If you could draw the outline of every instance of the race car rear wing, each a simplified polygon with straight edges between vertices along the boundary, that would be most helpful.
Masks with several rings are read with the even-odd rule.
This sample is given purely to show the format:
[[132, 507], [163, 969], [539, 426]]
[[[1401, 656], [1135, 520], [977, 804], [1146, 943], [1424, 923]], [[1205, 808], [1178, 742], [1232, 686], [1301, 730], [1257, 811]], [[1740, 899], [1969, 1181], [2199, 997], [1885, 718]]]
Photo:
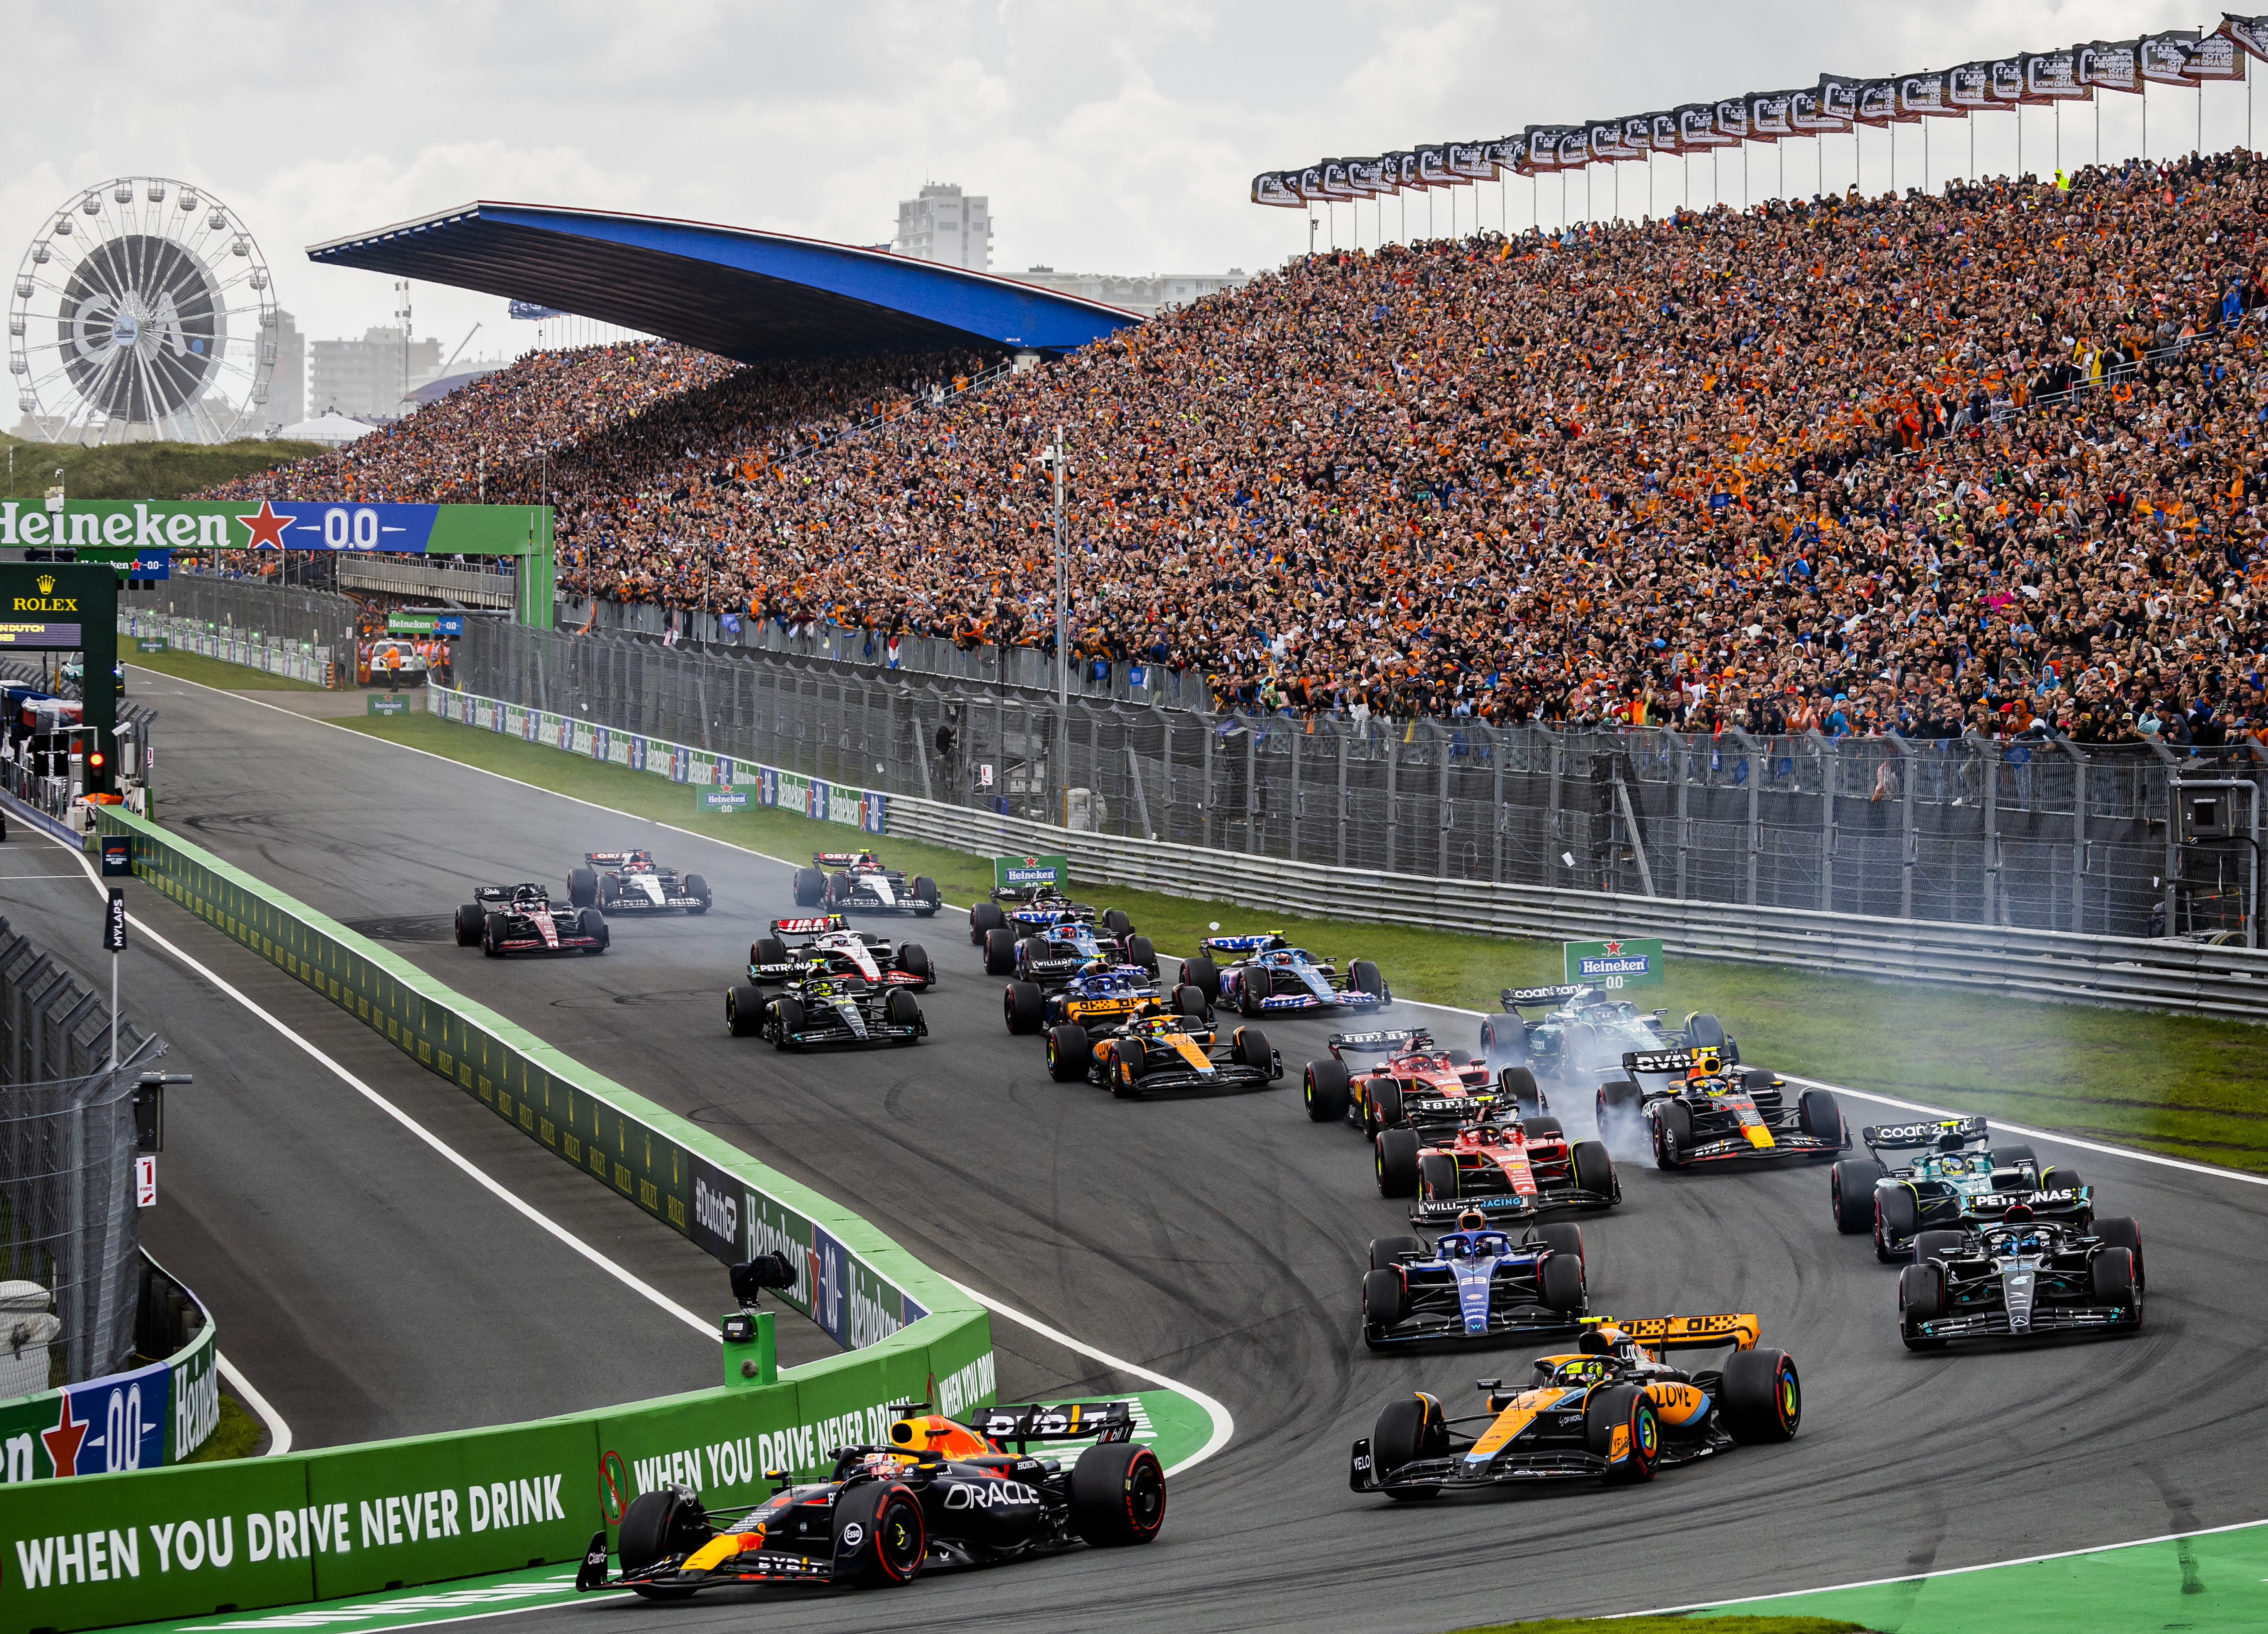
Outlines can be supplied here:
[[541, 886], [528, 882], [513, 886], [488, 885], [476, 887], [473, 894], [475, 902], [510, 902], [520, 890], [533, 890], [548, 899], [548, 891]]
[[1221, 952], [1270, 951], [1288, 947], [1290, 944], [1280, 931], [1209, 937], [1201, 942], [1200, 950], [1206, 953]]
[[1431, 1049], [1435, 1043], [1429, 1029], [1422, 1028], [1403, 1030], [1377, 1031], [1332, 1034], [1326, 1043], [1334, 1057], [1344, 1049], [1360, 1053], [1393, 1053], [1397, 1051]]
[[813, 853], [813, 865], [819, 867], [848, 868], [863, 865], [880, 867], [880, 861], [870, 853]]
[[999, 1445], [1012, 1444], [1020, 1450], [1029, 1442], [1094, 1439], [1105, 1442], [1130, 1440], [1134, 1428], [1131, 1403], [1120, 1402], [1012, 1405], [977, 1410], [966, 1419], [968, 1427]]
[[847, 919], [840, 914], [780, 919], [771, 922], [771, 934], [777, 937], [795, 936], [811, 936], [849, 929]]
[[1760, 1339], [1760, 1319], [1754, 1314], [1719, 1314], [1628, 1319], [1608, 1317], [1587, 1317], [1580, 1319], [1584, 1326], [1611, 1326], [1645, 1347], [1660, 1351], [1683, 1349], [1736, 1348], [1742, 1350], [1753, 1349]]
[[593, 867], [619, 867], [648, 854], [639, 850], [585, 853], [585, 864]]
[[1704, 1056], [1713, 1061], [1722, 1061], [1713, 1051], [1681, 1050], [1625, 1052], [1621, 1058], [1623, 1070], [1627, 1073], [1676, 1073], [1690, 1071], [1702, 1064]]
[[1515, 1013], [1520, 1007], [1534, 1007], [1565, 1003], [1593, 990], [1587, 985], [1576, 984], [1523, 989], [1506, 989], [1501, 990], [1500, 1000], [1505, 1012]]
[[1964, 1142], [1987, 1138], [1987, 1120], [1983, 1115], [1968, 1115], [1953, 1118], [1897, 1125], [1865, 1127], [1860, 1133], [1863, 1143], [1870, 1149], [1887, 1150], [1933, 1147], [1947, 1135], [1957, 1135]]

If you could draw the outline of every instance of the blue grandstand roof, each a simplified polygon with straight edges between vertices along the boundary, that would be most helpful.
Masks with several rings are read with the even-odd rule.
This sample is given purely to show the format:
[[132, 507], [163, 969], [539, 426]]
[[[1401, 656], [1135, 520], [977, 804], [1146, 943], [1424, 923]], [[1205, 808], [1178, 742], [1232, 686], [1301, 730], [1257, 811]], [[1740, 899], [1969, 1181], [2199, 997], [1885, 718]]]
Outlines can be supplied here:
[[940, 350], [970, 343], [1064, 352], [1141, 321], [1134, 313], [1019, 283], [878, 251], [770, 232], [637, 215], [483, 201], [416, 220], [310, 247], [310, 260], [492, 293], [665, 337], [741, 361]]

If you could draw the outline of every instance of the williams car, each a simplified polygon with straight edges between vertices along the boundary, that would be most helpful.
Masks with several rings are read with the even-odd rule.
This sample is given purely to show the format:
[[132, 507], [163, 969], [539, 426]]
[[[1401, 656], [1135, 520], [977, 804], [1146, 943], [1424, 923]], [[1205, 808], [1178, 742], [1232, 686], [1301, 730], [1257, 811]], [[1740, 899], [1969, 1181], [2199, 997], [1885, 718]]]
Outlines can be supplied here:
[[1374, 1351], [1421, 1341], [1486, 1338], [1550, 1331], [1576, 1331], [1587, 1307], [1581, 1228], [1568, 1223], [1537, 1225], [1517, 1235], [1486, 1223], [1485, 1215], [1470, 1210], [1432, 1244], [1414, 1236], [1373, 1239], [1362, 1292], [1362, 1323], [1366, 1343]]

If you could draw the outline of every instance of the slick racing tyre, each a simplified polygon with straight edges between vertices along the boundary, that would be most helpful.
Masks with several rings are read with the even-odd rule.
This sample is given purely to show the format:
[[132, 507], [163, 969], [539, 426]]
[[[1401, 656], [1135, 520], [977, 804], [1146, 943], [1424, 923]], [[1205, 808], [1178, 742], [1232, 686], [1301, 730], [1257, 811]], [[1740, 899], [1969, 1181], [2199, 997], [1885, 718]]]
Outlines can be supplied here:
[[2135, 1283], [2138, 1288], [2146, 1287], [2146, 1276], [2140, 1236], [2138, 1223], [2130, 1217], [2106, 1217], [2094, 1221], [2092, 1233], [2110, 1247], [2127, 1249], [2132, 1255]]
[[1598, 1125], [1603, 1132], [1610, 1121], [1635, 1120], [1640, 1116], [1641, 1093], [1637, 1083], [1628, 1078], [1602, 1080], [1596, 1093], [1595, 1111]]
[[774, 966], [785, 964], [788, 961], [786, 947], [783, 940], [774, 936], [764, 936], [755, 939], [751, 947], [750, 963]]
[[698, 874], [687, 874], [682, 881], [686, 895], [697, 899], [696, 904], [685, 909], [688, 916], [696, 916], [707, 913], [712, 901], [712, 894], [703, 877]]
[[1146, 1071], [1148, 1052], [1143, 1041], [1137, 1037], [1117, 1040], [1111, 1047], [1111, 1054], [1108, 1063], [1107, 1081], [1114, 1097], [1123, 1099], [1140, 1098], [1141, 1080]]
[[1878, 1259], [1885, 1262], [1897, 1262], [1911, 1259], [1911, 1242], [1919, 1231], [1918, 1198], [1910, 1184], [1899, 1183], [1875, 1192], [1874, 1241]]
[[1831, 1093], [1822, 1090], [1808, 1090], [1802, 1093], [1799, 1104], [1799, 1122], [1804, 1132], [1815, 1139], [1839, 1145], [1844, 1138], [1843, 1124], [1839, 1108]]
[[918, 1002], [910, 990], [901, 987], [890, 990], [885, 997], [883, 1008], [884, 1019], [889, 1025], [906, 1027], [917, 1027], [922, 1021], [922, 1011]]
[[1006, 922], [1004, 911], [996, 902], [980, 902], [969, 909], [970, 942], [982, 947], [985, 932], [990, 930], [1005, 928]]
[[1092, 1547], [1120, 1547], [1148, 1543], [1161, 1529], [1166, 1508], [1166, 1481], [1161, 1463], [1148, 1447], [1130, 1441], [1094, 1446], [1082, 1452], [1069, 1475], [1069, 1508], [1072, 1529]]
[[1675, 1100], [1659, 1102], [1653, 1123], [1653, 1143], [1657, 1168], [1667, 1170], [1683, 1167], [1685, 1159], [1683, 1154], [1690, 1147], [1692, 1140], [1691, 1114], [1689, 1108]]
[[2039, 1190], [2076, 1189], [2085, 1183], [2075, 1171], [2060, 1166], [2050, 1166], [2040, 1173]]
[[567, 877], [569, 905], [578, 908], [597, 905], [599, 891], [597, 875], [592, 868], [585, 866], [571, 868]]
[[610, 947], [611, 937], [610, 928], [603, 915], [594, 909], [586, 909], [578, 911], [578, 923], [581, 933], [593, 940], [595, 946], [587, 951], [595, 954], [603, 954]]
[[1696, 1049], [1713, 1049], [1722, 1052], [1728, 1040], [1719, 1017], [1709, 1012], [1696, 1012], [1688, 1018], [1687, 1028], [1690, 1048]]
[[2108, 1248], [2096, 1254], [2088, 1266], [2093, 1299], [2099, 1305], [2112, 1306], [2132, 1311], [2134, 1321], [2139, 1321], [2140, 1291], [2133, 1252], [2124, 1248]]
[[1362, 1285], [1362, 1316], [1366, 1336], [1391, 1328], [1403, 1318], [1405, 1280], [1400, 1269], [1390, 1266], [1366, 1271]]
[[1049, 1029], [1047, 1037], [1047, 1058], [1050, 1078], [1059, 1083], [1078, 1082], [1086, 1079], [1091, 1057], [1091, 1048], [1085, 1028], [1075, 1024], [1061, 1024]]
[[1801, 1416], [1801, 1393], [1799, 1376], [1792, 1358], [1778, 1350], [1736, 1351], [1727, 1360], [1723, 1373], [1723, 1417], [1726, 1427], [1736, 1440], [1745, 1443], [1786, 1442], [1797, 1435]]
[[914, 976], [917, 986], [924, 991], [934, 983], [935, 975], [933, 964], [924, 947], [918, 943], [905, 943], [898, 948], [895, 958], [896, 968], [903, 973]]
[[1550, 1309], [1565, 1313], [1580, 1312], [1585, 1305], [1585, 1291], [1582, 1268], [1577, 1256], [1556, 1252], [1543, 1261], [1538, 1276], [1542, 1303]]
[[1014, 974], [1017, 938], [1012, 930], [1003, 927], [995, 927], [983, 932], [983, 972], [989, 975], [1007, 975]]
[[1374, 1164], [1380, 1193], [1386, 1197], [1409, 1197], [1416, 1193], [1418, 1184], [1418, 1142], [1416, 1131], [1404, 1126], [1382, 1130], [1374, 1139]]
[[[1395, 1471], [1419, 1460], [1445, 1456], [1450, 1448], [1448, 1431], [1440, 1402], [1429, 1395], [1419, 1393], [1389, 1402], [1376, 1419], [1371, 1443], [1373, 1473], [1381, 1479], [1390, 1477]], [[1404, 1501], [1437, 1497], [1440, 1488], [1433, 1486], [1389, 1491], [1389, 1498]]]
[[1268, 975], [1248, 968], [1240, 975], [1235, 985], [1236, 1008], [1247, 1018], [1256, 1018], [1263, 1012], [1263, 1001], [1268, 995], [1271, 984]]
[[[675, 1556], [688, 1554], [715, 1535], [696, 1494], [682, 1486], [671, 1485], [634, 1498], [623, 1515], [618, 1535], [617, 1552], [621, 1570], [626, 1573], [644, 1569]], [[674, 1600], [690, 1596], [692, 1589], [634, 1586], [636, 1592], [651, 1600]]]
[[2011, 1189], [2029, 1189], [2040, 1171], [2041, 1166], [2033, 1147], [2027, 1144], [2016, 1144], [2006, 1146], [1995, 1145], [1989, 1154], [1995, 1168], [2020, 1168], [2026, 1165], [2030, 1166], [2031, 1174]]
[[1403, 1255], [1422, 1256], [1426, 1251], [1425, 1243], [1413, 1234], [1371, 1239], [1368, 1247], [1368, 1269], [1373, 1270], [1392, 1268]]
[[803, 1007], [799, 1000], [792, 997], [781, 996], [772, 1000], [768, 1007], [766, 1026], [777, 1051], [785, 1052], [801, 1049], [800, 1041], [794, 1036], [801, 1028], [804, 1019]]
[[1202, 955], [1184, 961], [1181, 967], [1180, 980], [1182, 984], [1193, 985], [1204, 994], [1209, 1003], [1218, 1001], [1220, 991], [1220, 977], [1218, 967], [1212, 959]]
[[1902, 1341], [1909, 1351], [1930, 1351], [1945, 1349], [1948, 1340], [1921, 1336], [1916, 1330], [1918, 1324], [1944, 1315], [1945, 1280], [1942, 1266], [1933, 1263], [1918, 1263], [1904, 1267], [1900, 1272], [1899, 1296]]
[[1484, 1062], [1500, 1057], [1516, 1064], [1524, 1064], [1527, 1055], [1527, 1033], [1525, 1024], [1517, 1018], [1508, 1016], [1504, 1018], [1486, 1017], [1482, 1023], [1479, 1043], [1480, 1056]]
[[1546, 1103], [1533, 1071], [1525, 1065], [1511, 1065], [1499, 1070], [1497, 1084], [1499, 1095], [1513, 1101], [1518, 1113], [1522, 1118], [1543, 1115]]
[[491, 912], [484, 916], [482, 937], [481, 945], [485, 956], [498, 958], [504, 957], [501, 944], [504, 934], [504, 919], [502, 914]]
[[1124, 962], [1145, 968], [1154, 976], [1158, 972], [1158, 960], [1149, 937], [1130, 936], [1126, 938], [1124, 948]]
[[798, 907], [815, 907], [821, 902], [827, 892], [827, 880], [821, 871], [814, 867], [796, 869], [793, 878], [793, 896]]
[[1233, 1057], [1243, 1065], [1265, 1073], [1273, 1067], [1273, 1052], [1266, 1035], [1257, 1027], [1237, 1027], [1233, 1035]]
[[1623, 1383], [1592, 1391], [1585, 1402], [1586, 1442], [1593, 1454], [1604, 1458], [1615, 1456], [1616, 1431], [1623, 1431], [1621, 1456], [1606, 1471], [1603, 1478], [1611, 1483], [1642, 1483], [1653, 1478], [1660, 1449], [1660, 1428], [1653, 1403], [1642, 1387]]
[[1031, 983], [1016, 980], [1004, 989], [1003, 1007], [1007, 1031], [1013, 1036], [1039, 1033], [1044, 1023], [1046, 1006], [1041, 988]]
[[941, 894], [934, 879], [927, 876], [916, 876], [911, 882], [911, 894], [916, 917], [933, 916], [941, 909]]
[[1102, 928], [1123, 939], [1132, 936], [1131, 918], [1121, 909], [1112, 909], [1105, 911], [1101, 920]]
[[1213, 1019], [1211, 1005], [1202, 990], [1191, 984], [1183, 983], [1174, 988], [1173, 1001], [1175, 1012], [1183, 1016], [1209, 1022]]
[[1616, 1182], [1611, 1157], [1603, 1143], [1594, 1140], [1575, 1142], [1571, 1150], [1572, 1167], [1576, 1185], [1581, 1189], [1612, 1196], [1615, 1192]]
[[1520, 1121], [1524, 1137], [1529, 1143], [1564, 1138], [1564, 1127], [1557, 1116], [1525, 1116]]
[[732, 1037], [755, 1036], [761, 1029], [765, 1008], [765, 1001], [759, 990], [752, 985], [741, 985], [728, 989], [726, 1006], [728, 1030]]
[[1877, 1159], [1863, 1158], [1837, 1159], [1830, 1172], [1830, 1203], [1832, 1216], [1839, 1233], [1854, 1234], [1871, 1233], [1875, 1228], [1876, 1182], [1887, 1174], [1885, 1168]]
[[1351, 990], [1372, 995], [1379, 999], [1381, 1005], [1387, 1001], [1388, 990], [1377, 965], [1368, 960], [1355, 960], [1348, 967], [1348, 985]]
[[920, 1502], [909, 1488], [898, 1481], [855, 1483], [837, 1498], [834, 1512], [834, 1565], [837, 1579], [874, 1586], [902, 1586], [919, 1574], [926, 1552], [926, 1532]]
[[485, 913], [477, 904], [464, 904], [456, 910], [454, 926], [456, 945], [465, 948], [480, 945], [485, 923]]
[[1334, 1057], [1307, 1062], [1304, 1071], [1303, 1093], [1307, 1112], [1311, 1121], [1322, 1122], [1345, 1121], [1351, 1103], [1351, 1078], [1344, 1064]]
[[1418, 1195], [1422, 1200], [1429, 1202], [1452, 1201], [1461, 1196], [1456, 1160], [1447, 1153], [1426, 1152], [1418, 1157]]
[[1374, 1135], [1383, 1130], [1400, 1126], [1406, 1121], [1402, 1086], [1398, 1081], [1387, 1078], [1373, 1077], [1366, 1082], [1366, 1132]]
[[1958, 1255], [1965, 1242], [1965, 1234], [1959, 1230], [1924, 1230], [1913, 1239], [1912, 1259], [1917, 1265]]

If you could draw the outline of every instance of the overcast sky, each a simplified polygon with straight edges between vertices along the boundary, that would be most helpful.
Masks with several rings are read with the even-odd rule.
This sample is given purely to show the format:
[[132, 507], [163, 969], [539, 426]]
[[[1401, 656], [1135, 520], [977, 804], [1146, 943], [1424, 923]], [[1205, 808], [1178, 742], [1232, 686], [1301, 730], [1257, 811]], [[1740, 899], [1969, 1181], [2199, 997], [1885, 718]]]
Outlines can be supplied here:
[[[1304, 217], [1247, 202], [1255, 171], [1813, 82], [1820, 73], [1891, 73], [2167, 27], [2214, 26], [2219, 18], [2161, 4], [1286, 4], [1066, 0], [836, 0], [826, 5], [612, 3], [167, 5], [4, 1], [11, 104], [0, 134], [0, 251], [12, 267], [41, 223], [87, 186], [122, 173], [191, 181], [241, 213], [275, 269], [281, 302], [319, 339], [385, 322], [394, 301], [381, 276], [308, 264], [306, 246], [481, 198], [619, 209], [876, 243], [924, 179], [955, 181], [992, 201], [995, 270], [1212, 271], [1275, 264], [1306, 244]], [[533, 336], [495, 298], [419, 285], [414, 328], [451, 347], [480, 321], [468, 357], [520, 350]], [[1749, 150], [1749, 184], [1761, 197], [1785, 164], [1790, 192], [1817, 185], [1815, 144]], [[2151, 151], [2194, 144], [2198, 97], [2172, 90], [2150, 95]], [[2249, 87], [2213, 85], [2204, 95], [2207, 147], [2243, 141]], [[2102, 118], [2106, 156], [2139, 151], [2139, 99], [2110, 97]], [[1951, 120], [1926, 126], [1933, 180], [1968, 166], [1968, 133]], [[1976, 120], [1979, 170], [2014, 169], [2014, 118]], [[1531, 184], [1478, 189], [1483, 224], [1528, 224]], [[2027, 114], [2027, 166], [2049, 169], [2055, 110]], [[2096, 114], [2084, 107], [2064, 114], [2065, 155], [2091, 157]], [[1899, 132], [1900, 184], [1918, 182], [1923, 129]], [[1868, 190], [1889, 185], [1887, 137], [1867, 132]], [[1828, 184], [1851, 180], [1848, 136], [1827, 145]], [[1619, 179], [1625, 210], [1641, 206], [1646, 171], [1631, 165]], [[1679, 187], [1675, 161], [1655, 161], [1658, 202]], [[1541, 183], [1543, 219], [1558, 218], [1557, 180]], [[1740, 198], [1738, 162], [1722, 165], [1727, 196]], [[1342, 243], [1356, 227], [1343, 208], [1331, 226]], [[1470, 226], [1475, 192], [1463, 189], [1458, 225]], [[1374, 243], [1380, 223], [1366, 207], [1360, 239]], [[1696, 202], [1708, 191], [1709, 162], [1697, 160]]]

